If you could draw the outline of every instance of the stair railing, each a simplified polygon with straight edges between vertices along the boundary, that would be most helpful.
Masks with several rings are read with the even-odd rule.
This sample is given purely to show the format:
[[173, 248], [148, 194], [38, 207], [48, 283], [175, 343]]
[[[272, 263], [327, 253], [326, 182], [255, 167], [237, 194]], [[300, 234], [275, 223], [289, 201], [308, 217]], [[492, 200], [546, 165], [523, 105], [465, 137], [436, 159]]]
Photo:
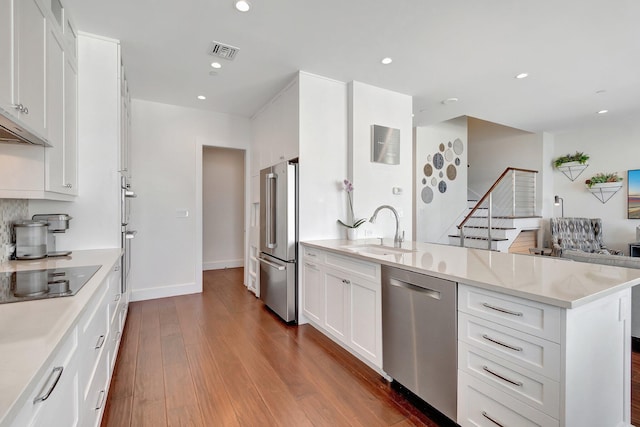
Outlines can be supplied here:
[[492, 249], [492, 231], [494, 214], [505, 217], [528, 216], [536, 215], [536, 175], [539, 171], [510, 167], [505, 170], [480, 199], [457, 227], [459, 231], [460, 246], [465, 246], [465, 225], [482, 206], [486, 204], [487, 212], [487, 239], [488, 249]]

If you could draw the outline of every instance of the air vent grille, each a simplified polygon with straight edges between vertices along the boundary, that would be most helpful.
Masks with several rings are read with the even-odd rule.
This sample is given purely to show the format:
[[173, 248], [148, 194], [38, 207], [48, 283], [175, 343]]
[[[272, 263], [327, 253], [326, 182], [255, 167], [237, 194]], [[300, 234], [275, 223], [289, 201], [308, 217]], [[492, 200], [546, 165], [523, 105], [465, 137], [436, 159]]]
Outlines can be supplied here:
[[209, 51], [210, 55], [218, 57], [229, 60], [233, 60], [239, 51], [239, 49], [235, 47], [228, 45], [223, 44], [219, 42], [213, 41], [211, 44]]

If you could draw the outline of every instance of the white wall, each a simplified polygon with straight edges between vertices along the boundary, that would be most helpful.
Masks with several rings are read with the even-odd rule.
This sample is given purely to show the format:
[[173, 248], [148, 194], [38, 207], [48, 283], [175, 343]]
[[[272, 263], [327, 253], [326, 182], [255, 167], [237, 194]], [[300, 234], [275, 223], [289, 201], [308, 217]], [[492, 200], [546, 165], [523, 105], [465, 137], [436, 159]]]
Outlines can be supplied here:
[[344, 230], [336, 221], [340, 218], [345, 218], [346, 210], [341, 184], [343, 179], [347, 177], [347, 84], [319, 76], [301, 72], [299, 76], [300, 92], [300, 118], [299, 171], [300, 196], [299, 205], [299, 237], [301, 241], [308, 240], [344, 238]]
[[[378, 206], [385, 204], [393, 206], [400, 215], [400, 232], [405, 231], [405, 239], [410, 240], [413, 233], [413, 199], [412, 195], [413, 175], [413, 166], [412, 97], [406, 95], [358, 82], [351, 82], [349, 86], [349, 171], [348, 176], [353, 182], [355, 190], [353, 194], [354, 212], [357, 218], [370, 217]], [[373, 124], [400, 129], [400, 164], [394, 165], [371, 162], [371, 133]], [[380, 213], [375, 224], [367, 223], [361, 227], [365, 235], [393, 238], [395, 231], [395, 220], [390, 211], [386, 210]], [[402, 188], [402, 195], [392, 195], [393, 186]], [[342, 177], [335, 177], [338, 182]]]
[[[615, 249], [623, 250], [628, 255], [628, 243], [636, 240], [635, 227], [640, 225], [640, 221], [627, 219], [627, 170], [640, 168], [640, 123], [637, 119], [616, 122], [607, 120], [603, 116], [602, 120], [594, 120], [593, 126], [555, 136], [555, 147], [554, 158], [580, 150], [590, 155], [588, 168], [573, 183], [558, 170], [553, 170], [554, 193], [564, 198], [564, 214], [568, 217], [578, 217], [603, 218], [603, 236], [605, 244]], [[584, 180], [600, 172], [618, 172], [624, 179], [622, 189], [611, 198], [607, 203], [603, 204], [585, 189]], [[555, 216], [561, 215], [558, 207], [555, 211]]]
[[245, 205], [244, 201], [245, 187], [245, 151], [241, 150], [213, 147], [204, 147], [203, 154], [203, 269], [207, 270], [240, 267], [244, 265], [244, 249]]
[[[231, 148], [248, 149], [250, 138], [249, 120], [241, 117], [135, 99], [132, 102], [132, 181], [138, 195], [132, 206], [131, 228], [139, 231], [132, 245], [132, 267], [131, 271], [132, 299], [144, 299], [198, 292], [201, 281], [201, 246], [202, 195], [198, 193], [202, 187], [202, 146], [214, 146]], [[183, 211], [188, 211], [188, 217], [183, 217]]]
[[[469, 151], [467, 117], [460, 117], [430, 126], [416, 128], [415, 145], [415, 211], [414, 240], [421, 242], [448, 243], [448, 233], [455, 233], [455, 225], [461, 221], [464, 214], [468, 213], [467, 192], [467, 159]], [[433, 161], [427, 161], [437, 153], [444, 155], [447, 150], [451, 150], [452, 156], [452, 161], [445, 161], [445, 165], [441, 170], [444, 176], [440, 179], [438, 170], [433, 169], [433, 174], [427, 178], [424, 172], [425, 164], [433, 165]], [[463, 152], [457, 156], [448, 145], [452, 143], [459, 138], [463, 145]], [[447, 185], [445, 193], [439, 192], [438, 185], [434, 186], [430, 183], [435, 176], [437, 182], [444, 181]], [[448, 179], [446, 170], [449, 164], [456, 169], [456, 175], [454, 180]], [[430, 203], [424, 203], [422, 195], [422, 190], [431, 192], [433, 197]], [[441, 152], [439, 144], [444, 144], [445, 152]], [[455, 157], [460, 160], [459, 165], [455, 165]]]

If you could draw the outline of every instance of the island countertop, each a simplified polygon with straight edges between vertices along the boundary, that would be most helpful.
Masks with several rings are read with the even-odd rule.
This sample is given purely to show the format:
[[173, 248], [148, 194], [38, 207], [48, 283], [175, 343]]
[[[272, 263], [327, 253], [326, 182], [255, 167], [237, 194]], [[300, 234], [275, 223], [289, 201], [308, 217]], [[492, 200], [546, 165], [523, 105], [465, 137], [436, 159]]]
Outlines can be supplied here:
[[11, 418], [22, 404], [50, 361], [52, 356], [78, 318], [85, 310], [87, 304], [109, 274], [121, 255], [121, 249], [109, 249], [74, 251], [70, 256], [27, 261], [9, 261], [0, 263], [0, 272], [8, 272], [95, 265], [102, 266], [75, 296], [0, 304], [0, 322], [3, 326], [0, 335], [0, 418], [0, 426]]
[[[554, 257], [504, 253], [486, 250], [466, 248], [441, 244], [410, 242], [403, 242], [401, 246], [407, 252], [399, 253], [377, 254], [360, 249], [380, 244], [380, 239], [350, 240], [321, 240], [300, 242], [303, 246], [326, 250], [334, 253], [433, 276], [564, 308], [575, 308], [626, 288], [640, 284], [640, 269], [633, 269], [611, 266], [576, 262]], [[392, 253], [393, 241], [385, 238], [382, 248], [387, 247]]]

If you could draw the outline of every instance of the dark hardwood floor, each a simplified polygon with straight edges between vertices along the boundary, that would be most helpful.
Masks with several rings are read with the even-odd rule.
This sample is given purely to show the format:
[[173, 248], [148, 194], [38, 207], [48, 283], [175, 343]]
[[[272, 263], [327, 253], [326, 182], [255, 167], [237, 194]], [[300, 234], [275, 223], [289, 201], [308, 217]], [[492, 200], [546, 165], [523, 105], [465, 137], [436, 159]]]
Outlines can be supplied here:
[[[200, 294], [131, 303], [129, 314], [102, 424], [106, 426], [338, 426], [439, 426], [436, 422], [417, 410], [379, 375], [309, 325], [286, 326], [242, 285], [243, 269], [207, 271], [204, 275], [204, 292]], [[640, 426], [640, 354], [633, 353], [632, 422]]]

